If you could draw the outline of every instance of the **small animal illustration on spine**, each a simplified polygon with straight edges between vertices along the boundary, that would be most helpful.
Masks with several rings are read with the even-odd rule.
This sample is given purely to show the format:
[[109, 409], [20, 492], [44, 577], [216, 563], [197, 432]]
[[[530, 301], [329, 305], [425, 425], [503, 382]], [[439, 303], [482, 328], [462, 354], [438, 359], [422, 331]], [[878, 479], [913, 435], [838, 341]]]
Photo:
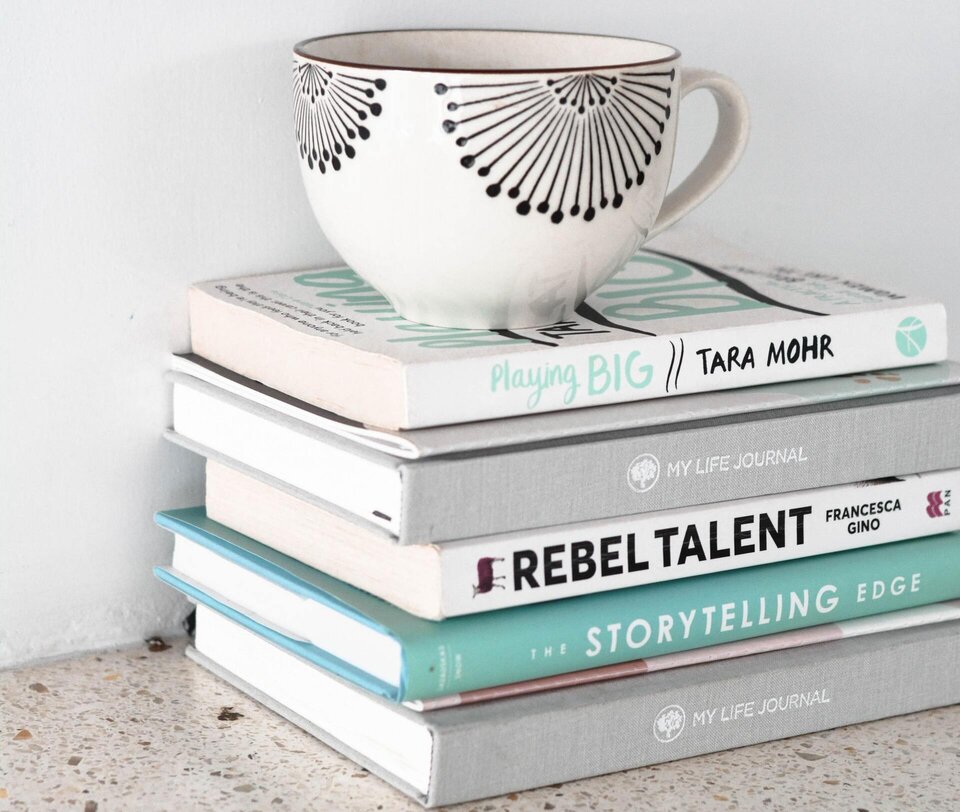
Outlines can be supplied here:
[[477, 567], [478, 583], [473, 586], [473, 597], [490, 592], [495, 588], [505, 589], [505, 585], [499, 582], [506, 577], [503, 575], [494, 575], [494, 563], [505, 560], [501, 557], [481, 557], [477, 562]]
[[503, 192], [516, 202], [517, 214], [526, 215], [534, 209], [559, 225], [567, 215], [592, 221], [603, 208], [620, 208], [628, 191], [645, 183], [645, 169], [661, 151], [666, 121], [670, 118], [675, 68], [663, 70], [627, 70], [611, 73], [575, 73], [547, 79], [523, 79], [496, 83], [436, 84], [433, 92], [444, 98], [446, 115], [440, 124], [444, 132], [455, 136], [455, 144], [465, 150], [459, 164], [487, 180], [486, 194], [496, 198]]
[[309, 168], [325, 173], [329, 167], [338, 172], [343, 166], [343, 159], [354, 159], [357, 140], [368, 140], [371, 132], [364, 123], [381, 114], [382, 106], [375, 98], [378, 92], [386, 89], [386, 81], [380, 78], [335, 72], [313, 62], [295, 62], [293, 72], [294, 84], [296, 133], [301, 159], [306, 161]]

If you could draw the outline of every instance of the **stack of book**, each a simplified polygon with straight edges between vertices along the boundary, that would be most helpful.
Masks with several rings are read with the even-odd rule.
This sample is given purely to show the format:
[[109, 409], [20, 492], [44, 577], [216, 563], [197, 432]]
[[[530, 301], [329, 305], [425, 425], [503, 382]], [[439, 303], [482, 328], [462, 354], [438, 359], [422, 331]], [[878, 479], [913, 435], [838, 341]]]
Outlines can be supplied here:
[[156, 521], [176, 535], [173, 561], [157, 574], [197, 603], [195, 647], [188, 656], [427, 805], [447, 804], [620, 770], [960, 701], [960, 512], [951, 503], [960, 486], [960, 366], [947, 362], [943, 306], [825, 274], [764, 265], [702, 238], [640, 252], [565, 323], [517, 331], [452, 330], [410, 323], [350, 269], [280, 273], [197, 284], [189, 293], [193, 353], [173, 358], [173, 441], [206, 456], [206, 506], [159, 513]]

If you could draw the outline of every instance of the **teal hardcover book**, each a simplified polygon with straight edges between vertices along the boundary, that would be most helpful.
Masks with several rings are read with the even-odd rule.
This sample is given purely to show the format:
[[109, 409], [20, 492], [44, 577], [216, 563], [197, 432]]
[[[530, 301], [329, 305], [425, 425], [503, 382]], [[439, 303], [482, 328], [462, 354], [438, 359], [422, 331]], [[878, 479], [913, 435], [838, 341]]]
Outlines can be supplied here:
[[[157, 513], [156, 522], [178, 536], [172, 568], [157, 568], [157, 575], [178, 589], [315, 664], [395, 701], [419, 700], [603, 666], [902, 609], [960, 597], [960, 532], [902, 542], [438, 621], [424, 620], [307, 566], [207, 518], [203, 507]], [[395, 673], [389, 663], [393, 646], [398, 654]], [[652, 548], [637, 555], [656, 555]]]

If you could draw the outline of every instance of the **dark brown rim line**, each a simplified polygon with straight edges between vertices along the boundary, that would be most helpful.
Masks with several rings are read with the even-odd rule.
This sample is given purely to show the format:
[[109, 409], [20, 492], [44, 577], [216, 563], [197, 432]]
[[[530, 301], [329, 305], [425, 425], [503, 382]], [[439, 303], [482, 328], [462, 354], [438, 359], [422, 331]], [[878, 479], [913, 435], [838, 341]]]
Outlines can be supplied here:
[[[293, 50], [295, 55], [305, 60], [355, 69], [453, 75], [503, 75], [593, 72], [661, 64], [679, 59], [682, 53], [673, 46], [655, 41], [619, 36], [599, 34], [586, 34], [575, 32], [507, 29], [472, 29], [438, 28], [434, 29], [391, 29], [349, 32], [305, 39], [295, 44]], [[315, 56], [302, 52], [305, 47], [314, 43], [345, 37], [370, 34], [408, 33], [428, 32], [473, 32], [519, 34], [538, 34], [604, 38], [647, 43], [671, 49], [673, 54], [655, 59], [623, 63], [573, 67], [505, 69], [437, 68], [410, 67], [345, 61]]]

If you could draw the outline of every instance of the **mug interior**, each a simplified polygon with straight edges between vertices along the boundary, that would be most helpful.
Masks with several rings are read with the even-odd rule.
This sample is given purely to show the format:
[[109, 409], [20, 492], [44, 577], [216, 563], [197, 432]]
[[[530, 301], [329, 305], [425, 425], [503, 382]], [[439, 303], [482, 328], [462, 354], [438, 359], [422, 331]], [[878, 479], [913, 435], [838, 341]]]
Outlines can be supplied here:
[[483, 30], [405, 30], [356, 33], [317, 38], [299, 43], [294, 50], [300, 56], [321, 61], [358, 67], [385, 68], [453, 73], [460, 72], [531, 72], [574, 71], [649, 64], [676, 59], [680, 53], [673, 47], [659, 43], [619, 37], [563, 33]]

